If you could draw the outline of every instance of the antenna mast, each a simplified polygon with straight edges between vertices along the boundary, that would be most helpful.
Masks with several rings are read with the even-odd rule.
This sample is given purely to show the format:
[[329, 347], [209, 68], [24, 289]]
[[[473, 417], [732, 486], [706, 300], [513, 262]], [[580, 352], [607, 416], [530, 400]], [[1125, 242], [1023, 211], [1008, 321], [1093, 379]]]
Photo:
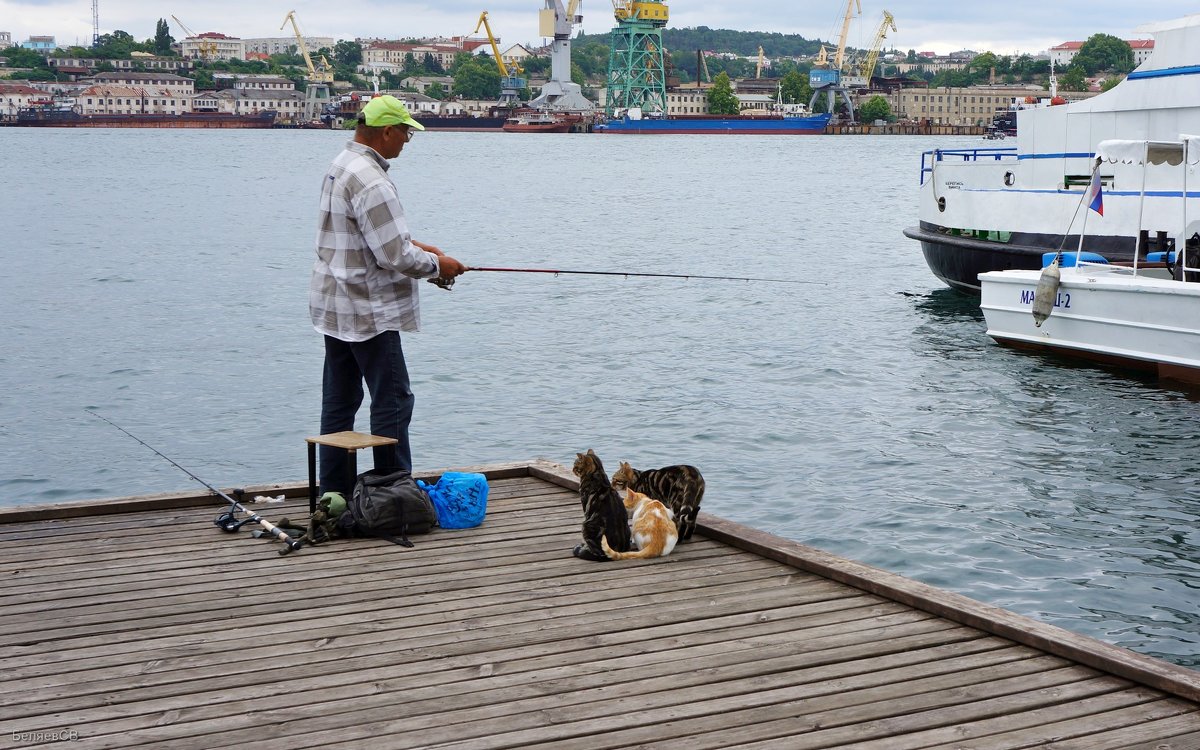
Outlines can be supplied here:
[[99, 17], [98, 4], [99, 0], [92, 0], [93, 32], [92, 48], [95, 48], [99, 46]]

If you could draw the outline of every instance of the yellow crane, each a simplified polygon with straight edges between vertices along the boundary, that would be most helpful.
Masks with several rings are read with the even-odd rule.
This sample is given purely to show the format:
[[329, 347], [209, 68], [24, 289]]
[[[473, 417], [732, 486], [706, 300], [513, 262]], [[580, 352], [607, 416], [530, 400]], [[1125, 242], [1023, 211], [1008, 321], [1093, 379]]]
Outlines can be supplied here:
[[200, 57], [203, 61], [208, 61], [211, 57], [215, 57], [217, 49], [217, 45], [214, 40], [204, 39], [194, 32], [179, 19], [173, 15], [171, 17], [182, 30], [187, 38], [194, 38], [198, 40], [198, 49]]
[[481, 27], [485, 29], [501, 78], [501, 87], [500, 104], [515, 104], [519, 101], [521, 92], [527, 87], [527, 80], [520, 75], [524, 72], [519, 63], [506, 64], [501, 54], [496, 40], [490, 27], [488, 11], [484, 10], [481, 14], [477, 25], [472, 33], [476, 35]]
[[654, 21], [661, 22], [665, 25], [669, 17], [669, 8], [665, 3], [658, 1], [643, 2], [638, 0], [612, 0], [614, 11], [614, 17], [619, 21], [635, 18], [646, 21]]
[[762, 69], [764, 65], [764, 52], [761, 44], [758, 49], [758, 58], [755, 78], [760, 79], [761, 77]]
[[894, 18], [889, 11], [884, 10], [882, 21], [866, 59], [861, 66], [860, 74], [869, 84], [878, 60], [882, 45], [889, 29], [893, 32], [898, 32]]
[[322, 65], [319, 70], [314, 64], [296, 20], [294, 9], [286, 15], [280, 30], [284, 29], [291, 22], [298, 44], [298, 49], [301, 53], [308, 71], [307, 81], [314, 83], [329, 84], [334, 80], [333, 75], [327, 60], [321, 56]]
[[841, 71], [845, 62], [845, 57], [848, 34], [851, 22], [856, 15], [855, 10], [857, 8], [857, 14], [861, 15], [861, 5], [860, 0], [848, 0], [847, 6], [838, 45], [833, 64], [833, 69]]
[[506, 78], [523, 73], [523, 69], [515, 62], [509, 65], [506, 64], [501, 54], [496, 40], [490, 27], [488, 11], [484, 10], [481, 14], [478, 22], [472, 34], [478, 34], [480, 27], [484, 28], [500, 73], [502, 78]]

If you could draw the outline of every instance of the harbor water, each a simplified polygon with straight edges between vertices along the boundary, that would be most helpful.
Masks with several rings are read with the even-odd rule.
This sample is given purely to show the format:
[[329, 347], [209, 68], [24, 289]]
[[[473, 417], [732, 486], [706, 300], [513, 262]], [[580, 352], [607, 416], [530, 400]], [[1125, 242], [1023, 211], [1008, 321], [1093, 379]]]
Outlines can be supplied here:
[[[417, 470], [541, 457], [569, 465], [577, 452], [594, 447], [611, 472], [624, 459], [641, 468], [686, 461], [700, 467], [708, 482], [706, 511], [1185, 666], [1200, 667], [1200, 397], [1152, 378], [1003, 349], [989, 340], [976, 303], [941, 287], [901, 229], [915, 222], [920, 152], [935, 147], [986, 145], [977, 138], [561, 135], [418, 133], [392, 168], [415, 236], [472, 265], [765, 277], [802, 283], [468, 272], [451, 291], [422, 289], [423, 332], [403, 338], [418, 404], [412, 434]], [[85, 411], [94, 408], [213, 485], [225, 487], [305, 479], [305, 437], [318, 433], [322, 342], [308, 322], [307, 296], [319, 182], [347, 135], [321, 131], [42, 130], [0, 129], [2, 239], [0, 385], [0, 504], [16, 506], [201, 488], [186, 475]]]

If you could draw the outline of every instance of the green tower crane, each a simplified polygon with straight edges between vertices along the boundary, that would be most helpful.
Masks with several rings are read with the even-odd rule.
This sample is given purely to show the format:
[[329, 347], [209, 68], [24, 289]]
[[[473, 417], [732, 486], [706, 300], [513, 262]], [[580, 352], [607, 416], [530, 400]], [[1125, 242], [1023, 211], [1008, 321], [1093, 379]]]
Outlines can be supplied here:
[[617, 22], [611, 33], [610, 54], [607, 81], [606, 115], [613, 118], [621, 111], [637, 107], [648, 113], [666, 114], [666, 80], [662, 39], [662, 29], [668, 22], [668, 6], [661, 0], [613, 0], [614, 16]]

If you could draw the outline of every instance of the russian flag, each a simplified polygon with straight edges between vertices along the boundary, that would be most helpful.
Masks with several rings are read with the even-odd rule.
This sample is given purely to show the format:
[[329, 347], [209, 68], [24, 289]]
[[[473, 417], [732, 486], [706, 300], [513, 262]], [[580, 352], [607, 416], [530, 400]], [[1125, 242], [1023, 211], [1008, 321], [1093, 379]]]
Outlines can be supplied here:
[[1089, 202], [1089, 208], [1102, 216], [1104, 215], [1101, 177], [1097, 169], [1093, 174], [1088, 190]]

